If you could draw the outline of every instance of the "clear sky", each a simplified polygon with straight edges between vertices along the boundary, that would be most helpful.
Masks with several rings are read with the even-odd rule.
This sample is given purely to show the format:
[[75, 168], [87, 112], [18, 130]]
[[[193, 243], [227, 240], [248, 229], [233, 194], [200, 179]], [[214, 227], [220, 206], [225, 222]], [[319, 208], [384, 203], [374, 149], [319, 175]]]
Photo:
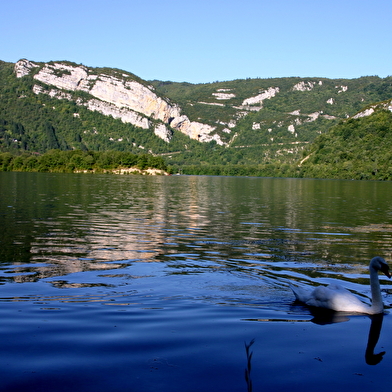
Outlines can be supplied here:
[[14, 62], [24, 58], [35, 61], [67, 60], [93, 67], [105, 66], [122, 69], [133, 73], [146, 80], [152, 79], [199, 83], [259, 77], [264, 78], [298, 76], [305, 77], [354, 78], [371, 75], [385, 77], [392, 74], [392, 0], [183, 0], [18, 0], [14, 1], [3, 1], [0, 6], [1, 19], [0, 28], [0, 60]]

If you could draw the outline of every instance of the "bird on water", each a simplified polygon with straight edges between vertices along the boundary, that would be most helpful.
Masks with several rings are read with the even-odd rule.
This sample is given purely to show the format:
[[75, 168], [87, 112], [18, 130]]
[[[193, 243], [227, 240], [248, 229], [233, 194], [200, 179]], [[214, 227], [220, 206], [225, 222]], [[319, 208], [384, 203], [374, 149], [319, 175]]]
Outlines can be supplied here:
[[382, 272], [389, 278], [391, 278], [388, 265], [382, 257], [377, 256], [370, 261], [369, 268], [372, 305], [365, 304], [349, 291], [341, 286], [336, 284], [331, 284], [327, 286], [319, 286], [314, 289], [298, 287], [289, 284], [297, 300], [308, 306], [313, 307], [328, 309], [339, 312], [363, 313], [372, 315], [382, 313], [384, 308], [378, 275], [378, 271]]

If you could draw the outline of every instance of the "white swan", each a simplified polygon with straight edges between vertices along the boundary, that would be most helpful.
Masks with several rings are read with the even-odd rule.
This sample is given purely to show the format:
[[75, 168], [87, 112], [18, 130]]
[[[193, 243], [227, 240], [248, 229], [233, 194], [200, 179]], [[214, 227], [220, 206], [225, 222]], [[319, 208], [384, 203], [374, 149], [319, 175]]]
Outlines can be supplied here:
[[350, 292], [341, 286], [334, 284], [327, 286], [319, 286], [313, 290], [296, 287], [290, 284], [290, 286], [297, 300], [309, 306], [329, 309], [334, 311], [358, 313], [373, 314], [377, 314], [382, 313], [384, 308], [381, 293], [378, 275], [378, 271], [382, 272], [389, 278], [391, 278], [388, 265], [383, 258], [376, 256], [370, 262], [369, 267], [372, 304], [371, 306], [362, 302]]

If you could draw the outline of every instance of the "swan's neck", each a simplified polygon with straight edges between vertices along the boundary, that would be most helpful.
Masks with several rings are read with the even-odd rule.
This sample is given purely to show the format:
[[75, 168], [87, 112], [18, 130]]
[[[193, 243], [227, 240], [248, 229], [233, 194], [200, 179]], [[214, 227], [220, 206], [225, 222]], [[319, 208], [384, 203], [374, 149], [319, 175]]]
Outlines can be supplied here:
[[380, 313], [382, 312], [384, 307], [382, 298], [378, 274], [378, 272], [379, 271], [375, 270], [371, 265], [369, 269], [370, 271], [370, 283], [371, 289], [372, 303], [371, 307], [375, 314], [376, 313]]

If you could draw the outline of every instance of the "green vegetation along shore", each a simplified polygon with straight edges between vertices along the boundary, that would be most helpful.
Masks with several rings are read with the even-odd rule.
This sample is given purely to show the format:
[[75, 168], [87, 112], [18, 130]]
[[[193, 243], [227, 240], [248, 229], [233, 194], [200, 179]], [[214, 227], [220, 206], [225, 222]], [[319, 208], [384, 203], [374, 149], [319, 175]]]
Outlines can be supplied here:
[[[120, 172], [119, 169], [135, 168], [135, 173], [142, 173], [149, 169], [155, 169], [163, 174], [167, 172], [168, 168], [163, 158], [147, 154], [138, 155], [127, 152], [116, 151], [94, 152], [90, 151], [72, 150], [63, 151], [59, 150], [51, 150], [41, 155], [26, 152], [20, 155], [14, 155], [8, 152], [0, 153], [0, 171], [50, 172], [61, 172], [65, 173], [80, 172]], [[122, 172], [131, 172], [122, 170]]]

